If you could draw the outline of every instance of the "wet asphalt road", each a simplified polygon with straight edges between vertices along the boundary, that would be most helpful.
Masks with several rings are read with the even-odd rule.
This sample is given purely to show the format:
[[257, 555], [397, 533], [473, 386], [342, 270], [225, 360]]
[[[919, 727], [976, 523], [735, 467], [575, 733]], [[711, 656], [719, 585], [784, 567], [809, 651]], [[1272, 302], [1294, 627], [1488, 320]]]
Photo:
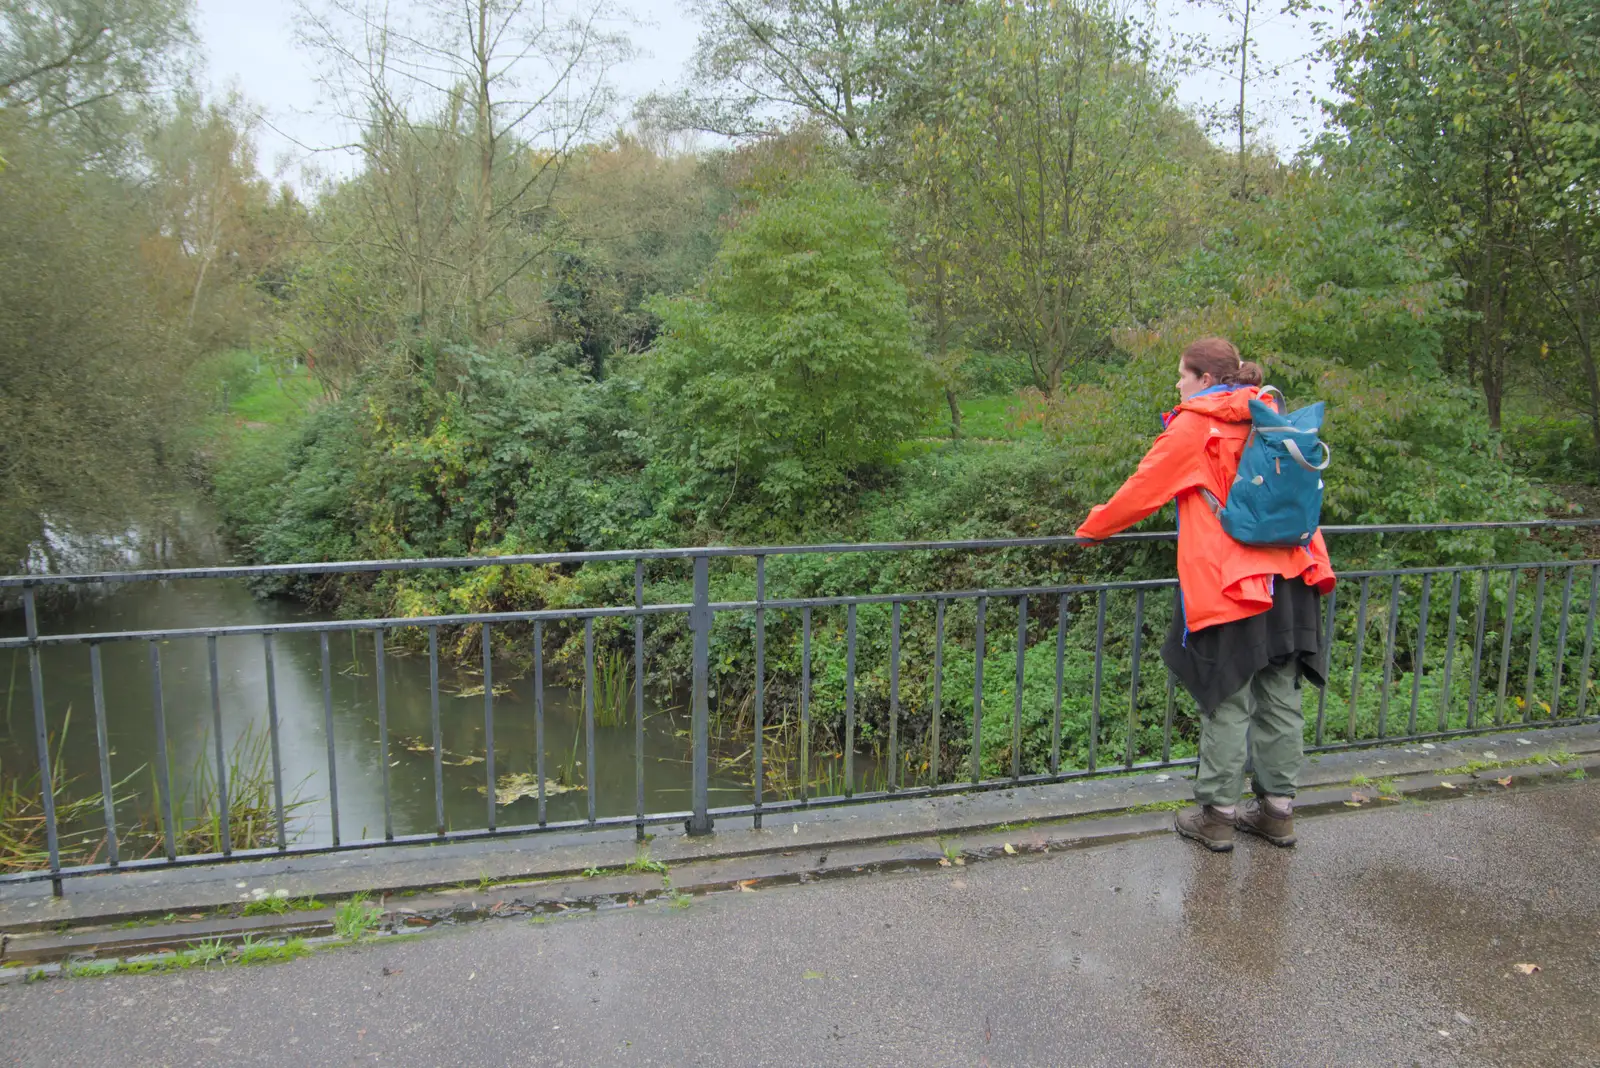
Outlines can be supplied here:
[[497, 921], [401, 943], [334, 951], [282, 966], [49, 982], [0, 989], [0, 1064], [33, 1065], [718, 1065], [1233, 1065], [1600, 1065], [1600, 785], [1576, 784], [1302, 820], [1297, 851], [1245, 840], [1230, 857], [1169, 837], [1081, 851], [701, 898], [683, 910], [657, 905], [549, 922]]

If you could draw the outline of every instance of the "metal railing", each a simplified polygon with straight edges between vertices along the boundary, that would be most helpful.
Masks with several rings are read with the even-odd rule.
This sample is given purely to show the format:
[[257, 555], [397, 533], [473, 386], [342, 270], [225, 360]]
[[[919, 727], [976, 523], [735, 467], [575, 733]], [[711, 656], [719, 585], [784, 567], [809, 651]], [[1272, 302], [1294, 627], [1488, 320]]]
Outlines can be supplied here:
[[[1083, 538], [1042, 538], [741, 548], [720, 547], [0, 577], [0, 590], [20, 590], [25, 634], [0, 640], [0, 650], [26, 651], [45, 840], [44, 864], [0, 876], [0, 882], [49, 879], [59, 895], [63, 878], [100, 872], [598, 827], [685, 823], [690, 833], [707, 833], [719, 819], [772, 816], [807, 807], [995, 788], [1193, 764], [1192, 712], [1153, 651], [1151, 595], [1176, 590], [1176, 579], [821, 596], [768, 596], [768, 560], [811, 554], [977, 552], [1084, 545]], [[1334, 649], [1326, 688], [1307, 698], [1312, 751], [1483, 733], [1525, 723], [1568, 724], [1597, 718], [1600, 702], [1590, 703], [1600, 559], [1349, 571], [1326, 602], [1324, 628]], [[37, 591], [112, 584], [589, 564], [633, 564], [632, 603], [593, 607], [77, 633], [41, 633]], [[77, 863], [64, 863], [43, 657], [85, 646], [95, 725], [103, 845]], [[218, 644], [260, 641], [261, 691], [229, 699], [264, 704], [270, 751], [271, 815], [265, 845], [235, 847]], [[124, 643], [145, 643], [153, 737], [150, 854], [124, 857], [107, 711], [126, 695], [107, 693], [102, 651]], [[179, 849], [187, 795], [173, 776], [161, 653], [169, 643], [203, 643], [209, 697], [210, 767], [217, 849], [197, 853]], [[677, 618], [689, 628], [688, 808], [648, 804], [646, 787], [646, 626]], [[376, 722], [361, 785], [381, 796], [383, 836], [349, 835], [341, 824], [330, 636], [369, 636], [374, 650]], [[446, 750], [441, 712], [441, 631], [459, 635], [471, 628], [481, 646], [484, 818], [476, 826], [456, 827], [445, 813]], [[277, 644], [311, 636], [320, 654], [321, 724], [326, 750], [326, 824], [309, 841], [284, 769]], [[390, 770], [393, 747], [385, 639], [399, 630], [426, 642], [430, 734], [407, 748], [431, 754], [431, 793], [408, 818], [426, 829], [397, 828]], [[531, 652], [533, 743], [530, 789], [534, 821], [501, 826], [495, 664], [497, 627]], [[556, 787], [546, 763], [546, 627], [582, 640], [581, 726], [584, 782], [563, 787], [585, 793], [582, 811], [567, 819], [550, 819]], [[632, 806], [618, 789], [602, 813], [596, 743], [596, 623], [610, 620], [631, 624]], [[711, 642], [718, 619], [748, 621], [750, 661], [725, 673], [745, 680], [749, 732], [713, 739]], [[819, 696], [814, 647], [825, 629], [839, 759], [826, 783], [812, 777], [824, 761], [811, 752]], [[1596, 520], [1323, 528], [1330, 536], [1572, 528]], [[748, 742], [749, 793], [735, 805], [711, 806], [713, 763]], [[769, 746], [777, 743], [767, 687], [782, 675], [784, 721], [799, 750], [780, 755], [787, 786], [769, 790]], [[684, 567], [693, 593], [686, 603], [646, 603], [647, 566]], [[711, 600], [712, 561], [753, 568], [754, 599]], [[886, 610], [886, 636], [874, 630], [866, 669], [861, 662], [861, 616]], [[775, 624], [784, 628], [792, 658], [773, 669], [766, 644]], [[944, 683], [957, 667], [971, 694], [950, 702]], [[903, 639], [912, 614], [919, 659], [904, 665]], [[1115, 543], [1171, 541], [1172, 533], [1140, 533], [1110, 539]], [[916, 676], [914, 709], [901, 704], [908, 670]], [[1140, 684], [1153, 671], [1167, 676], [1164, 692]], [[872, 718], [857, 688], [870, 675]], [[863, 763], [875, 765], [876, 782], [863, 782]], [[1068, 640], [1080, 626], [1092, 649]], [[1547, 601], [1560, 588], [1554, 623]], [[1009, 659], [996, 679], [995, 656]], [[1376, 665], [1367, 647], [1382, 642]], [[1445, 642], [1429, 646], [1442, 624]]]

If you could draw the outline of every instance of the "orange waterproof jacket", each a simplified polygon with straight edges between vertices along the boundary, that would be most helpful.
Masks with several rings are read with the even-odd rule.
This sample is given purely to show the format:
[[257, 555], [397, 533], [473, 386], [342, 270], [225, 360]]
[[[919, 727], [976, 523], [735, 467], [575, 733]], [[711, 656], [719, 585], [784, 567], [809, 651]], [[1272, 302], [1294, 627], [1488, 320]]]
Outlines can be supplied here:
[[1326, 596], [1336, 583], [1322, 533], [1317, 530], [1308, 546], [1272, 547], [1242, 545], [1227, 534], [1201, 491], [1206, 488], [1220, 501], [1226, 502], [1251, 425], [1248, 403], [1258, 392], [1254, 386], [1206, 393], [1183, 402], [1166, 417], [1166, 426], [1134, 472], [1107, 503], [1095, 507], [1075, 533], [1091, 539], [1104, 539], [1144, 519], [1176, 497], [1178, 517], [1178, 573], [1187, 628], [1194, 631], [1261, 613], [1272, 606], [1274, 578], [1302, 578]]

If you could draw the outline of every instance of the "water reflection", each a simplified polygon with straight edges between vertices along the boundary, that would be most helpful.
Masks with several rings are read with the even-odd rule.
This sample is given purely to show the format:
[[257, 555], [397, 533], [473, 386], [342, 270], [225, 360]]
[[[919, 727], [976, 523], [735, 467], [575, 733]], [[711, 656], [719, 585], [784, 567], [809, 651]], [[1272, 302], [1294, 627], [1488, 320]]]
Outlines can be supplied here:
[[[71, 605], [41, 610], [43, 633], [84, 633], [280, 623], [310, 618], [294, 604], [258, 600], [238, 581], [187, 581], [128, 585]], [[344, 840], [381, 837], [385, 827], [374, 635], [336, 632], [330, 635], [330, 691], [340, 833]], [[321, 652], [316, 633], [275, 636], [273, 643], [281, 764], [287, 799], [307, 802], [292, 813], [290, 832], [302, 844], [331, 842], [333, 828]], [[391, 638], [386, 653], [389, 793], [395, 834], [431, 833], [439, 827], [427, 654], [400, 653]], [[117, 816], [120, 831], [150, 817], [155, 805], [155, 701], [148, 641], [115, 641], [101, 645], [111, 777], [128, 780]], [[544, 756], [546, 777], [575, 787], [593, 784], [597, 816], [626, 816], [635, 812], [635, 736], [630, 698], [626, 725], [595, 729], [595, 767], [587, 767], [580, 693], [547, 685], [544, 706]], [[485, 708], [480, 679], [441, 666], [442, 818], [446, 829], [483, 828], [488, 818]], [[175, 798], [185, 798], [205, 762], [216, 763], [207, 641], [187, 638], [159, 643], [163, 699]], [[41, 656], [51, 734], [61, 737], [65, 772], [76, 795], [97, 791], [99, 779], [88, 646], [47, 647]], [[266, 657], [261, 636], [239, 636], [216, 642], [223, 747], [231, 751], [268, 731]], [[647, 697], [643, 765], [647, 812], [688, 809], [690, 772], [685, 716]], [[533, 683], [495, 659], [494, 733], [496, 774], [534, 774], [538, 760]], [[36, 767], [26, 655], [17, 652], [0, 749], [6, 767]], [[548, 796], [549, 821], [586, 818], [587, 792], [575, 789]], [[498, 826], [537, 823], [537, 800], [527, 796], [496, 808]], [[712, 803], [727, 804], [749, 797], [749, 783], [714, 775]], [[6, 631], [20, 630], [20, 620], [7, 619]]]

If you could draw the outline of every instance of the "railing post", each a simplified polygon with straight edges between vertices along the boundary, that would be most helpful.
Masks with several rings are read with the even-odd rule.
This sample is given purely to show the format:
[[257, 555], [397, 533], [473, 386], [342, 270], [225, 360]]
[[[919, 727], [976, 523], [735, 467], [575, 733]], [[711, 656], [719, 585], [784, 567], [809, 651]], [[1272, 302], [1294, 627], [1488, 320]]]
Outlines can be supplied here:
[[45, 824], [49, 867], [53, 896], [63, 897], [57, 819], [54, 794], [55, 787], [48, 736], [48, 728], [43, 697], [42, 669], [38, 642], [39, 634], [34, 589], [24, 586], [23, 597], [26, 636], [30, 644], [28, 648], [31, 690], [35, 723], [36, 743], [40, 767], [41, 800]]
[[712, 832], [712, 820], [709, 814], [709, 723], [708, 702], [709, 642], [712, 620], [709, 597], [709, 556], [698, 555], [693, 558], [693, 603], [690, 614], [690, 625], [693, 637], [692, 694], [691, 722], [692, 768], [691, 816], [686, 825], [687, 832], [692, 835], [705, 834]]

